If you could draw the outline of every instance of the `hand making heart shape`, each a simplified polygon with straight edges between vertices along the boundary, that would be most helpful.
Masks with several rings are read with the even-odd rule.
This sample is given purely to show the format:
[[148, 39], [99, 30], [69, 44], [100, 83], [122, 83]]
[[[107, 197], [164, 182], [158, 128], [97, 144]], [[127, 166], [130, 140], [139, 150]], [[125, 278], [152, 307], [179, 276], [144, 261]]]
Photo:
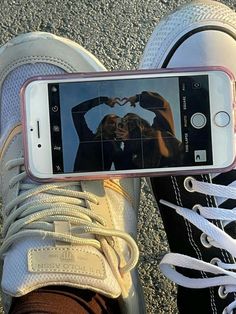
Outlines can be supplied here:
[[137, 106], [136, 105], [137, 97], [136, 95], [134, 96], [121, 98], [119, 97], [108, 98], [106, 102], [105, 102], [108, 106], [113, 107], [117, 104], [120, 106], [123, 106], [127, 104], [127, 103], [131, 103], [129, 104], [133, 107]]
[[116, 97], [117, 103], [118, 104], [121, 106], [124, 106], [127, 102], [128, 98], [126, 97], [122, 98], [118, 97]]
[[136, 106], [135, 102], [136, 104], [136, 94], [135, 96], [120, 98], [119, 97], [113, 98], [117, 101], [115, 102], [121, 106], [123, 106], [127, 104], [128, 103], [132, 104], [130, 105], [134, 107]]

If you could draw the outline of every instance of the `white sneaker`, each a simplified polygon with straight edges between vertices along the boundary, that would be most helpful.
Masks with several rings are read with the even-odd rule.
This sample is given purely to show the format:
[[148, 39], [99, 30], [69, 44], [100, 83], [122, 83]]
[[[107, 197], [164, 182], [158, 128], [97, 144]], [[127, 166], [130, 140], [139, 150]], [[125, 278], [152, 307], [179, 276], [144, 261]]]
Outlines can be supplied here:
[[[236, 215], [236, 169], [229, 172], [212, 176], [207, 174], [189, 177], [181, 176], [175, 177], [153, 178], [151, 182], [153, 191], [158, 204], [172, 253], [166, 255], [161, 262], [161, 269], [166, 276], [178, 284], [178, 309], [181, 314], [196, 314], [236, 313], [236, 278], [235, 274], [236, 266], [235, 262], [236, 252], [236, 231], [235, 227]], [[161, 21], [154, 31], [146, 47], [141, 64], [141, 68], [155, 68], [216, 65], [228, 67], [236, 76], [236, 15], [234, 11], [219, 2], [211, 1], [195, 1], [181, 7]], [[190, 189], [187, 181], [192, 183]]]
[[5, 312], [9, 311], [12, 297], [20, 297], [38, 288], [50, 285], [61, 285], [93, 290], [111, 298], [118, 298], [120, 302], [120, 311], [126, 313], [144, 313], [142, 293], [135, 268], [139, 255], [137, 246], [131, 235], [136, 238], [136, 221], [140, 187], [139, 180], [113, 180], [65, 183], [36, 184], [29, 180], [24, 170], [19, 94], [20, 88], [26, 79], [37, 75], [56, 74], [68, 72], [91, 71], [105, 70], [98, 60], [84, 49], [72, 41], [55, 36], [51, 34], [37, 32], [19, 36], [0, 48], [0, 64], [1, 98], [0, 116], [1, 120], [0, 139], [0, 158], [1, 192], [3, 204], [3, 242], [0, 253], [4, 261], [2, 279], [2, 289], [4, 293], [4, 304]]

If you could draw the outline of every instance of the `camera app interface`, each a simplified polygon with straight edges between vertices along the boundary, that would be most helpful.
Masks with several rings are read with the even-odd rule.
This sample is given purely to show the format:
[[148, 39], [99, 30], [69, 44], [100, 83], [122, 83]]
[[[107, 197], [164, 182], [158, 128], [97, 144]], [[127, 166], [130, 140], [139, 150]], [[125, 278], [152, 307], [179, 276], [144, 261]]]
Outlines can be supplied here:
[[115, 170], [129, 170], [201, 165], [212, 165], [211, 135], [208, 79], [208, 75], [180, 76], [179, 77], [106, 80], [84, 82], [52, 84], [48, 85], [49, 98], [53, 173], [92, 172]]

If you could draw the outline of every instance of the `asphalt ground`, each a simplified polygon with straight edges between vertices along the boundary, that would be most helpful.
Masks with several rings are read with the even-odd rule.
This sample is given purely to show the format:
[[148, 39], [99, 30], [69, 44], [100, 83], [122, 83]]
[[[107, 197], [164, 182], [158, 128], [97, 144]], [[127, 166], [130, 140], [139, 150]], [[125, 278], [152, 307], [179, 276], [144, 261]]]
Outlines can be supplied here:
[[[47, 0], [43, 1], [39, 0], [30, 1], [26, 0], [0, 0], [0, 44], [4, 44], [10, 39], [19, 34], [32, 31], [45, 31], [69, 38], [77, 42], [91, 52], [110, 70], [134, 69], [138, 67], [139, 61], [147, 41], [155, 26], [161, 18], [180, 5], [191, 1], [176, 0], [122, 0], [118, 1], [94, 0], [78, 0], [59, 1]], [[169, 250], [164, 229], [154, 200], [147, 186], [143, 180], [141, 194], [141, 202], [139, 212], [139, 235], [138, 239], [141, 255], [139, 269], [146, 299], [147, 313], [178, 313], [175, 300], [176, 294], [176, 287], [160, 273], [158, 265], [162, 257]], [[220, 1], [235, 9], [236, 1]]]

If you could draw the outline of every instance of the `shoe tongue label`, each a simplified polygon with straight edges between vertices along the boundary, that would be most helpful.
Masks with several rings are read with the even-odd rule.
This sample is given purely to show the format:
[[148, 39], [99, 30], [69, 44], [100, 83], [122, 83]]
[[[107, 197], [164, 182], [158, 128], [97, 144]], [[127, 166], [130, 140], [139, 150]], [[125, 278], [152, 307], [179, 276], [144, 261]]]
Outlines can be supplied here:
[[101, 279], [105, 279], [106, 275], [104, 262], [101, 256], [84, 248], [60, 247], [54, 247], [34, 249], [30, 249], [28, 252], [28, 268], [29, 272], [38, 273], [44, 272], [51, 273], [55, 273], [78, 274], [88, 276], [95, 278]]
[[[69, 235], [71, 235], [71, 224], [67, 221], [54, 221], [54, 231], [55, 233], [59, 233]], [[57, 240], [55, 244], [55, 245], [59, 247], [60, 246], [65, 246], [70, 247], [71, 245], [71, 243], [66, 244], [64, 241], [61, 241]]]

